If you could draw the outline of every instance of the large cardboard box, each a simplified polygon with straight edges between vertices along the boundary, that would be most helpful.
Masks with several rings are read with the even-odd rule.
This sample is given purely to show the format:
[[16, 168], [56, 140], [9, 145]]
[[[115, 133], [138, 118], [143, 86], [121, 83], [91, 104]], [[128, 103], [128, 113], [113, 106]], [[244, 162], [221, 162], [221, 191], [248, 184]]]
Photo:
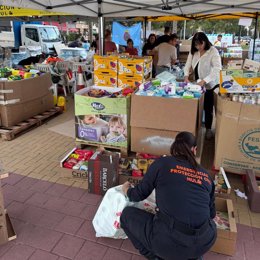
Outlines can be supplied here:
[[0, 105], [0, 125], [5, 127], [9, 127], [14, 126], [14, 125], [30, 118], [36, 115], [44, 112], [54, 107], [53, 99], [53, 95], [49, 92], [49, 93], [41, 97], [28, 101], [24, 102], [20, 102], [12, 104], [4, 105]]
[[[121, 90], [117, 88], [110, 88], [92, 87], [90, 88], [82, 89], [75, 94], [75, 114], [76, 136], [76, 140], [80, 142], [82, 141], [88, 144], [99, 144], [108, 145], [111, 147], [119, 147], [128, 148], [130, 135], [130, 97], [114, 98], [105, 97], [101, 98], [90, 97], [86, 94], [92, 89], [99, 90], [106, 90], [113, 93]], [[116, 125], [118, 125], [116, 132], [111, 128]]]
[[109, 70], [111, 72], [117, 73], [118, 69], [118, 57], [116, 56], [104, 56], [94, 55], [94, 71], [96, 72], [100, 72]]
[[51, 77], [50, 73], [46, 73], [38, 77], [27, 79], [16, 81], [4, 81], [0, 83], [0, 105], [5, 105], [10, 104], [27, 102], [41, 98], [49, 93], [50, 93], [50, 88], [52, 84]]
[[216, 129], [215, 152], [215, 157], [214, 162], [215, 168], [224, 167], [227, 172], [245, 174], [247, 169], [254, 170], [257, 176], [260, 176], [260, 106], [230, 101], [218, 95], [217, 100], [217, 110]]
[[152, 75], [152, 57], [148, 56], [144, 57], [139, 57], [123, 58], [119, 58], [118, 61], [118, 74], [121, 75], [136, 76], [140, 76], [147, 79], [150, 79]]
[[143, 77], [137, 76], [129, 76], [119, 75], [118, 78], [118, 87], [121, 88], [138, 88], [144, 81]]
[[255, 179], [257, 178], [256, 177], [253, 171], [249, 170], [248, 170], [246, 174], [246, 178], [245, 187], [246, 194], [248, 198], [249, 206], [251, 210], [251, 211], [255, 212], [260, 213], [260, 181]]
[[228, 213], [228, 217], [230, 228], [231, 229], [227, 230], [217, 229], [217, 239], [210, 251], [231, 256], [235, 254], [236, 244], [237, 234], [237, 230], [236, 223], [234, 215], [234, 210], [232, 200], [228, 199], [220, 198], [216, 198], [215, 201], [216, 210], [222, 212], [226, 212]]
[[136, 152], [147, 153], [157, 155], [170, 154], [170, 147], [176, 136], [181, 131], [188, 131], [197, 136], [199, 135], [199, 130], [201, 126], [201, 121], [203, 106], [203, 97], [200, 99], [189, 99], [191, 100], [157, 97], [153, 97], [133, 95], [131, 102], [131, 150]]
[[98, 72], [94, 72], [94, 85], [104, 87], [117, 87], [117, 85], [118, 77], [116, 72], [111, 72], [107, 70], [103, 70], [102, 72], [96, 71]]

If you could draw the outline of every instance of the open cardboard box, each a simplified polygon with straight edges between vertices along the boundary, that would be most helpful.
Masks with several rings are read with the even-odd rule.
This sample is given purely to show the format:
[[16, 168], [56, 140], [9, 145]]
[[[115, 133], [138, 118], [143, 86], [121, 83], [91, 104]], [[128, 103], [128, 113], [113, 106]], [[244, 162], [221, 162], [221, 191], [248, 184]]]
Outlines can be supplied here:
[[88, 173], [89, 172], [81, 170], [77, 170], [66, 168], [65, 169], [64, 164], [68, 158], [69, 158], [71, 154], [73, 154], [77, 147], [74, 148], [66, 154], [64, 158], [60, 161], [60, 168], [61, 166], [60, 172], [61, 172], [63, 177], [71, 177], [83, 179], [87, 179]]
[[228, 217], [230, 226], [230, 230], [225, 230], [217, 229], [217, 239], [215, 243], [211, 249], [211, 251], [218, 253], [232, 256], [235, 253], [237, 236], [237, 230], [235, 218], [234, 214], [234, 210], [232, 200], [228, 199], [220, 198], [216, 197], [215, 201], [216, 209], [217, 211], [226, 212], [228, 213]]
[[[216, 174], [215, 179], [215, 196], [225, 198], [229, 198], [230, 196], [231, 190], [231, 186], [228, 179], [224, 169], [223, 167], [220, 167], [218, 174]], [[223, 179], [224, 183], [223, 184], [221, 182]], [[220, 187], [221, 185], [222, 184], [222, 187]]]

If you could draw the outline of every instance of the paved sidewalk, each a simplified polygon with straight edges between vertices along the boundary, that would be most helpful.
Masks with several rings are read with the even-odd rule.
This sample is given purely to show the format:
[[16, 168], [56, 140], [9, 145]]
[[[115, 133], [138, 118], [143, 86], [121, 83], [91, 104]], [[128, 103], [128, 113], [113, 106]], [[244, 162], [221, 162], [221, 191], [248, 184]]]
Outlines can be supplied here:
[[[101, 238], [96, 238], [91, 222], [98, 206], [101, 200], [101, 196], [89, 194], [83, 189], [22, 176], [17, 174], [12, 174], [1, 182], [2, 184], [6, 206], [17, 234], [17, 239], [6, 244], [0, 247], [0, 260], [64, 260], [68, 259], [83, 260], [144, 260], [133, 247], [129, 240], [117, 240]], [[260, 253], [260, 229], [253, 228], [243, 225], [238, 224], [238, 238], [236, 256], [230, 257], [213, 253], [209, 253], [203, 258], [207, 260], [258, 260]]]

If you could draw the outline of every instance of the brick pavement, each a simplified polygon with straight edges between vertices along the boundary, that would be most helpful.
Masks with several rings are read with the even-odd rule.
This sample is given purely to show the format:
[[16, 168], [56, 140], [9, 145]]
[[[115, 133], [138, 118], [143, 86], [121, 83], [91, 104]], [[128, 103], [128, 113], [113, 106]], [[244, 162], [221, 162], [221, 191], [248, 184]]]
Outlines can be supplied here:
[[[86, 192], [87, 184], [85, 180], [75, 179], [70, 176], [70, 171], [62, 172], [59, 166], [59, 161], [70, 150], [75, 146], [74, 138], [64, 136], [48, 130], [48, 128], [72, 119], [74, 115], [73, 106], [73, 102], [69, 99], [67, 112], [53, 119], [46, 124], [27, 133], [10, 142], [5, 142], [0, 139], [0, 159], [6, 171], [18, 173], [14, 179], [9, 177], [6, 181], [11, 183], [7, 184], [5, 194], [10, 194], [5, 198], [8, 205], [11, 200], [14, 204], [11, 206], [17, 210], [27, 204], [31, 204], [30, 210], [35, 211], [31, 208], [44, 206], [48, 212], [49, 216], [45, 215], [41, 218], [40, 222], [43, 226], [48, 225], [51, 229], [56, 225], [56, 221], [61, 221], [65, 216], [61, 214], [67, 214], [72, 217], [77, 217], [88, 220], [88, 224], [82, 225], [82, 234], [85, 233], [84, 239], [89, 240], [93, 242], [93, 235], [90, 231], [88, 234], [91, 219], [96, 209], [96, 204], [95, 197], [89, 196]], [[260, 228], [260, 214], [250, 212], [247, 202], [237, 197], [232, 190], [231, 197], [234, 203], [236, 222], [250, 227], [248, 232], [256, 234], [258, 229], [253, 228]], [[231, 183], [232, 189], [238, 188], [242, 191], [244, 190], [240, 175], [228, 174]], [[246, 249], [253, 248], [257, 239], [245, 244], [245, 241], [239, 242], [238, 253], [242, 247], [244, 253]], [[207, 146], [204, 154], [208, 155], [209, 148], [214, 148], [214, 144], [205, 142]], [[60, 207], [64, 206], [64, 203], [68, 203], [67, 208], [67, 212], [59, 213]], [[31, 252], [29, 247], [17, 247], [27, 254]], [[69, 221], [76, 222], [73, 218], [65, 218], [65, 224]], [[205, 165], [211, 166], [211, 158], [206, 158], [208, 161]], [[119, 249], [118, 243], [109, 239], [109, 245], [115, 243]], [[215, 258], [211, 253], [211, 259], [222, 259], [219, 255]], [[109, 254], [115, 254], [119, 251], [110, 250]], [[44, 252], [38, 252], [35, 257], [39, 255], [39, 259]], [[39, 209], [38, 213], [33, 212], [32, 216], [41, 214]], [[96, 245], [87, 244], [94, 250]], [[137, 259], [141, 257], [133, 255], [132, 259]], [[27, 191], [14, 190], [18, 188], [23, 190], [29, 188]], [[17, 223], [23, 222], [19, 219], [15, 219]], [[58, 227], [63, 230], [64, 225]], [[102, 239], [98, 239], [100, 246]], [[247, 259], [239, 257], [233, 259]], [[243, 234], [241, 231], [238, 239]], [[32, 178], [24, 178], [24, 176], [30, 177]], [[81, 204], [86, 202], [86, 206]], [[52, 200], [49, 198], [57, 197]], [[17, 228], [19, 232], [19, 223]], [[20, 177], [21, 181], [17, 182]], [[54, 187], [52, 183], [56, 183]], [[70, 202], [66, 202], [69, 198]]]
[[[15, 230], [18, 238], [4, 245], [0, 246], [0, 260], [64, 260], [68, 259], [83, 260], [144, 260], [133, 247], [129, 240], [118, 240], [103, 238], [96, 238], [91, 222], [98, 206], [101, 200], [101, 196], [90, 194], [84, 189], [78, 188], [14, 174], [10, 174], [10, 176], [2, 181], [2, 186], [5, 200], [5, 204], [12, 221]], [[255, 260], [259, 259], [260, 251], [259, 245], [260, 241], [260, 229], [238, 224], [238, 233], [237, 250], [235, 256], [231, 257], [213, 253], [207, 253], [204, 260]]]

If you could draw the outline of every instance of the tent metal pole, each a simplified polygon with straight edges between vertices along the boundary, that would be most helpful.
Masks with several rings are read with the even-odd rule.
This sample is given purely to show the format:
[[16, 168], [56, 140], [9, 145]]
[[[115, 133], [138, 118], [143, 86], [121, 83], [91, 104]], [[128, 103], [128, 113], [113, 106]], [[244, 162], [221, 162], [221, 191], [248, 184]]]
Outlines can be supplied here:
[[143, 39], [145, 44], [146, 39], [147, 29], [147, 19], [148, 21], [147, 17], [144, 17], [144, 30]]
[[255, 52], [255, 46], [257, 34], [257, 30], [258, 20], [258, 12], [256, 12], [255, 25], [254, 37], [253, 48], [252, 56], [252, 60], [254, 60]]
[[99, 36], [99, 55], [101, 55], [101, 57], [104, 53], [104, 18], [102, 12], [102, 0], [98, 0], [97, 3], [98, 1], [98, 20]]

